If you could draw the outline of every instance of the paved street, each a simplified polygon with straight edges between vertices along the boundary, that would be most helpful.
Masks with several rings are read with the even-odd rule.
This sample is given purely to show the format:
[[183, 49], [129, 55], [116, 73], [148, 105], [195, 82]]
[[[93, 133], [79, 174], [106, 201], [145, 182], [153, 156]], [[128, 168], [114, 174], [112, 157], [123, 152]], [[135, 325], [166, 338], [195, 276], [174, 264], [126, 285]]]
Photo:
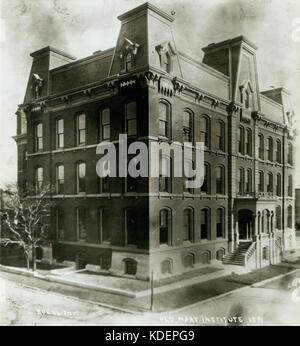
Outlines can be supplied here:
[[251, 287], [247, 286], [223, 297], [175, 312], [161, 315], [139, 314], [135, 315], [110, 309], [51, 292], [31, 288], [25, 285], [22, 276], [0, 272], [0, 325], [7, 325], [117, 325], [199, 325], [227, 325], [231, 324], [240, 325], [300, 325], [300, 303], [292, 300], [292, 289], [288, 288], [296, 277], [300, 279], [300, 272], [286, 276], [261, 287]]

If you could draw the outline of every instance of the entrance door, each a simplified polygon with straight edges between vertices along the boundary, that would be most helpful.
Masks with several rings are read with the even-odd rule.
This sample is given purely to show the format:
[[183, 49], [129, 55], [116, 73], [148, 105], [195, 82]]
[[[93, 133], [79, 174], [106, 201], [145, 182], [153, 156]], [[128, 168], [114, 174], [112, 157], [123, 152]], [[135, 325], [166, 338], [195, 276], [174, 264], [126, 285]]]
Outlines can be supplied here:
[[248, 240], [252, 239], [253, 213], [251, 210], [245, 209], [243, 209], [238, 211], [238, 219], [239, 239], [242, 240]]

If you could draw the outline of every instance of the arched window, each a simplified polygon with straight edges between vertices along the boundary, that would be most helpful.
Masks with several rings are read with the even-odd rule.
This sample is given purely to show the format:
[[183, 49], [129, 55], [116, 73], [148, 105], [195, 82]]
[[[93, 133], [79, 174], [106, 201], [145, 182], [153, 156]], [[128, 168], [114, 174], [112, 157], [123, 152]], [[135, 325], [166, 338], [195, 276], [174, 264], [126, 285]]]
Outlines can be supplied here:
[[289, 175], [288, 178], [288, 196], [291, 197], [293, 196], [293, 179], [292, 175]]
[[43, 150], [43, 124], [41, 123], [37, 123], [35, 126], [35, 151], [38, 151]]
[[264, 160], [264, 136], [261, 134], [259, 134], [258, 137], [259, 141], [258, 139], [258, 155], [260, 159]]
[[193, 113], [190, 111], [184, 111], [183, 114], [183, 142], [193, 142]]
[[272, 162], [273, 160], [273, 139], [270, 137], [268, 137], [268, 143], [267, 154], [268, 160]]
[[242, 168], [239, 168], [238, 173], [238, 193], [241, 195], [245, 194], [244, 193], [244, 189], [245, 173], [244, 168], [240, 167]]
[[183, 241], [188, 241], [192, 242], [193, 240], [193, 210], [190, 208], [185, 208], [183, 212]]
[[287, 209], [287, 226], [290, 228], [294, 227], [293, 226], [293, 209], [291, 205], [289, 205]]
[[126, 233], [126, 245], [137, 245], [138, 243], [138, 236], [137, 232], [138, 228], [137, 221], [137, 215], [136, 211], [131, 209], [126, 209], [128, 210], [125, 210]]
[[277, 138], [276, 145], [276, 161], [279, 163], [283, 162], [282, 161], [281, 146], [281, 141], [278, 139]]
[[86, 192], [86, 165], [84, 162], [80, 162], [76, 164], [77, 184], [77, 193], [82, 193]]
[[203, 252], [200, 256], [200, 260], [202, 264], [210, 264], [211, 258], [211, 253], [208, 251]]
[[161, 263], [161, 273], [164, 274], [172, 274], [173, 268], [173, 263], [171, 259], [164, 259]]
[[278, 206], [276, 208], [275, 214], [276, 212], [276, 228], [280, 230], [281, 229], [282, 229], [281, 208], [282, 207]]
[[171, 121], [171, 108], [170, 104], [164, 101], [160, 101], [158, 105], [158, 109], [159, 115], [158, 113], [159, 127], [159, 136], [165, 137], [170, 139], [171, 135], [171, 125], [170, 127]]
[[128, 258], [123, 260], [124, 264], [124, 273], [127, 275], [136, 275], [137, 269], [137, 261], [133, 259]]
[[219, 194], [224, 194], [225, 178], [224, 179], [225, 171], [223, 166], [218, 166], [216, 169], [216, 193]]
[[63, 194], [64, 192], [64, 165], [60, 164], [59, 163], [56, 167], [56, 193], [59, 194]]
[[246, 132], [245, 145], [246, 149], [246, 153], [248, 156], [252, 156], [252, 131], [249, 129], [247, 129]]
[[195, 261], [195, 257], [193, 253], [188, 253], [190, 254], [185, 255], [183, 259], [183, 266], [186, 268], [193, 268], [194, 266]]
[[259, 173], [259, 183], [258, 188], [259, 192], [264, 192], [264, 173], [265, 172], [261, 171]]
[[64, 119], [60, 118], [56, 120], [56, 148], [59, 149], [64, 147]]
[[222, 261], [225, 254], [225, 249], [223, 248], [221, 248], [217, 250], [216, 254], [216, 258], [218, 261]]
[[224, 217], [224, 212], [223, 208], [218, 208], [216, 211], [216, 236], [217, 238], [221, 238], [225, 237], [224, 232], [224, 224], [225, 226]]
[[225, 151], [225, 125], [223, 121], [219, 120], [217, 124], [217, 149], [223, 151]]
[[277, 196], [281, 196], [281, 176], [282, 175], [278, 174], [276, 176], [276, 194]]
[[246, 194], [251, 194], [252, 192], [252, 171], [251, 169], [247, 169], [246, 176], [245, 186], [245, 190]]
[[41, 191], [43, 187], [43, 182], [44, 178], [43, 173], [43, 167], [39, 167], [35, 168], [34, 176], [35, 180], [35, 187], [36, 193], [42, 192]]
[[200, 141], [204, 143], [204, 145], [206, 148], [210, 148], [210, 119], [208, 116], [204, 115], [203, 115], [201, 120], [200, 135]]
[[204, 165], [204, 178], [203, 183], [201, 187], [201, 192], [204, 193], [209, 194], [210, 192], [210, 167], [209, 163], [205, 162]]
[[207, 208], [201, 210], [201, 215], [200, 219], [201, 227], [201, 239], [209, 239], [210, 237], [209, 230], [210, 232], [209, 225], [209, 221], [210, 223], [209, 216], [209, 209]]
[[237, 136], [237, 147], [238, 153], [243, 154], [244, 154], [244, 141], [245, 143], [244, 139], [245, 135], [244, 134], [244, 129], [241, 125], [238, 129]]
[[137, 107], [136, 102], [130, 102], [125, 105], [125, 117], [126, 121], [125, 125], [125, 129], [127, 133], [128, 137], [133, 137], [137, 135]]
[[77, 135], [77, 145], [84, 145], [86, 142], [86, 115], [83, 113], [81, 113], [76, 116]]
[[159, 220], [159, 237], [160, 245], [169, 245], [171, 242], [171, 211], [168, 209], [162, 209], [161, 211], [160, 209]]
[[99, 139], [101, 141], [105, 141], [105, 140], [109, 141], [110, 139], [110, 109], [108, 108], [104, 108], [106, 109], [102, 109], [99, 114], [99, 125], [100, 123], [99, 134], [100, 134]]
[[269, 172], [268, 174], [268, 178], [267, 191], [268, 192], [272, 193], [273, 191], [273, 174]]

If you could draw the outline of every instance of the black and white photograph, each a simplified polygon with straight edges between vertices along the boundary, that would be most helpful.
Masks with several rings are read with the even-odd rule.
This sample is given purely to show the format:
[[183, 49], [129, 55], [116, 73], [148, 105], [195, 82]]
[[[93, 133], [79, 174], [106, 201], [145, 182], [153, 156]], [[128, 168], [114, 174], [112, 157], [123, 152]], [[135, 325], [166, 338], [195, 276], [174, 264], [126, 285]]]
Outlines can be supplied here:
[[[117, 0], [0, 0], [0, 326], [106, 326], [99, 341], [140, 343], [148, 341], [200, 341], [201, 326], [300, 326], [300, 115], [300, 1], [294, 0]], [[139, 326], [152, 326], [151, 332], [143, 333]]]

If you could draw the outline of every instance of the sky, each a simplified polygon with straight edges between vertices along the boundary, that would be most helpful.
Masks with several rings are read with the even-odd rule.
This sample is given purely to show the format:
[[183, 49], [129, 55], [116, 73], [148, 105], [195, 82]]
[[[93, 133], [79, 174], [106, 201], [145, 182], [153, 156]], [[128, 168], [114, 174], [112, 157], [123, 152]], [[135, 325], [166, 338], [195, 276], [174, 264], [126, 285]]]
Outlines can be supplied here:
[[[16, 108], [23, 100], [32, 60], [30, 53], [49, 45], [63, 50], [80, 59], [98, 50], [103, 50], [115, 46], [121, 24], [117, 16], [145, 2], [145, 0], [0, 0], [0, 89], [0, 187], [6, 182], [15, 180], [17, 171], [17, 158], [16, 145], [12, 137], [16, 132]], [[300, 114], [300, 0], [157, 0], [153, 0], [152, 3], [168, 13], [174, 15], [173, 33], [177, 47], [199, 60], [204, 56], [201, 47], [243, 34], [258, 47], [257, 56], [260, 90], [283, 86], [292, 92], [292, 100], [296, 114], [296, 121]], [[300, 183], [300, 158], [296, 158], [296, 187]], [[296, 146], [300, 150], [300, 134]], [[296, 125], [300, 132], [300, 119]]]

